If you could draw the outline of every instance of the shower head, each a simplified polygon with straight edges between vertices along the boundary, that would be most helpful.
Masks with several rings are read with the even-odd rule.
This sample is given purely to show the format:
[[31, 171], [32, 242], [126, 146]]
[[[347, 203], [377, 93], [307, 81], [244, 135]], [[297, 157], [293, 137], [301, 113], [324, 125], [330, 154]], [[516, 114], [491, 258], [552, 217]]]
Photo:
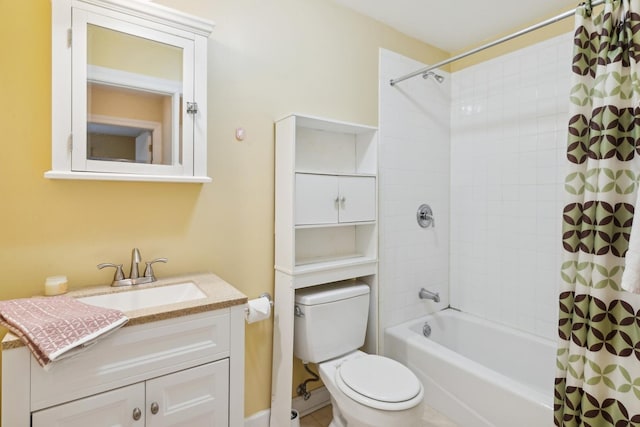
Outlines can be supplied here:
[[442, 83], [445, 79], [444, 77], [432, 71], [429, 71], [422, 74], [423, 79], [428, 79], [426, 78], [433, 77], [438, 83]]

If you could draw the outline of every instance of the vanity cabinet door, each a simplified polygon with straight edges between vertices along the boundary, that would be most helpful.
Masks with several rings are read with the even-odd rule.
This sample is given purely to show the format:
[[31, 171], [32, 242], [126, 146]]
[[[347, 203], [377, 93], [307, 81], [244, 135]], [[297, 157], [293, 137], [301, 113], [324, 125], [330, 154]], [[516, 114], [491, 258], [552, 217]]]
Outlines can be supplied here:
[[150, 380], [146, 382], [146, 426], [150, 427], [205, 426], [216, 427], [229, 425], [229, 359], [224, 359], [219, 361]]
[[144, 382], [128, 386], [39, 411], [32, 413], [32, 427], [85, 427], [89, 426], [96, 427], [140, 427], [145, 426], [145, 397]]
[[229, 358], [131, 385], [32, 413], [32, 427], [180, 427], [202, 426], [216, 427], [229, 425]]

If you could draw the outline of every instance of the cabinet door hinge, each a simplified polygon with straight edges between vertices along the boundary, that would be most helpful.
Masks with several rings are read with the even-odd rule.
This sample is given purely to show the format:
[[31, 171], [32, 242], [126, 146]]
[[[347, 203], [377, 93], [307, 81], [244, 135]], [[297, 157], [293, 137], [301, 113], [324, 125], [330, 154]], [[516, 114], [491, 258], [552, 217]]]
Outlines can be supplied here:
[[198, 106], [196, 102], [187, 102], [187, 113], [190, 114], [197, 114], [198, 112]]
[[73, 137], [71, 133], [68, 138], [68, 151], [71, 153], [73, 150]]
[[67, 47], [70, 48], [71, 48], [72, 44], [72, 30], [70, 27], [67, 31]]

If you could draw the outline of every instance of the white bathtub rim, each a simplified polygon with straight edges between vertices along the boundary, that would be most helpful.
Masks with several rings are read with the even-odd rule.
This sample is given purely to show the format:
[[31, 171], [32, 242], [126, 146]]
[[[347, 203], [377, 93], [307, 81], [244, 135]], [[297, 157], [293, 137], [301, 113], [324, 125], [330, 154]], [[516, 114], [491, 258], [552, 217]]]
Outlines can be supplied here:
[[[465, 371], [469, 371], [469, 365], [473, 365], [473, 373], [483, 380], [497, 386], [502, 385], [510, 392], [529, 402], [543, 406], [549, 409], [553, 409], [553, 401], [552, 384], [550, 384], [549, 394], [545, 394], [530, 388], [524, 388], [522, 384], [473, 360], [459, 354], [450, 349], [427, 338], [414, 330], [412, 326], [422, 323], [438, 315], [444, 315], [448, 316], [461, 314], [473, 321], [487, 322], [493, 326], [494, 323], [462, 312], [448, 313], [448, 308], [433, 315], [429, 315], [400, 324], [386, 329], [385, 332], [407, 342], [407, 345], [413, 345], [433, 350], [436, 354], [440, 351], [447, 361], [456, 367]], [[550, 341], [531, 334], [531, 338], [537, 338], [546, 344]], [[508, 330], [509, 328], [496, 324], [495, 325]]]
[[[493, 328], [501, 331], [505, 331], [509, 333], [524, 336], [533, 341], [542, 344], [556, 346], [556, 342], [547, 338], [519, 329], [512, 327], [481, 317], [461, 311], [452, 307], [448, 307], [440, 311], [426, 315], [422, 317], [408, 321], [398, 325], [398, 327], [412, 325], [417, 328], [411, 330], [413, 330], [422, 336], [422, 324], [426, 321], [435, 317], [459, 317], [476, 324], [485, 324], [489, 325]], [[421, 325], [418, 330], [417, 325]]]

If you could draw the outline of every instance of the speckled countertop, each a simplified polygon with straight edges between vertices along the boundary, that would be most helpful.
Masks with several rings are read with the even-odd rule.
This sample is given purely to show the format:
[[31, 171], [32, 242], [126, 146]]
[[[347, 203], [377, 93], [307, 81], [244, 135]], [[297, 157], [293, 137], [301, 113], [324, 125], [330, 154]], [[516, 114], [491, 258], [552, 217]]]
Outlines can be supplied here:
[[[199, 273], [161, 279], [153, 283], [122, 287], [112, 287], [108, 285], [82, 288], [70, 291], [66, 295], [74, 297], [85, 297], [112, 293], [133, 291], [141, 289], [164, 286], [187, 282], [194, 282], [207, 297], [178, 303], [156, 306], [138, 310], [126, 311], [125, 314], [129, 319], [125, 327], [193, 314], [241, 305], [247, 303], [248, 297], [213, 273]], [[2, 341], [2, 350], [20, 347], [24, 345], [14, 334], [7, 333]]]

